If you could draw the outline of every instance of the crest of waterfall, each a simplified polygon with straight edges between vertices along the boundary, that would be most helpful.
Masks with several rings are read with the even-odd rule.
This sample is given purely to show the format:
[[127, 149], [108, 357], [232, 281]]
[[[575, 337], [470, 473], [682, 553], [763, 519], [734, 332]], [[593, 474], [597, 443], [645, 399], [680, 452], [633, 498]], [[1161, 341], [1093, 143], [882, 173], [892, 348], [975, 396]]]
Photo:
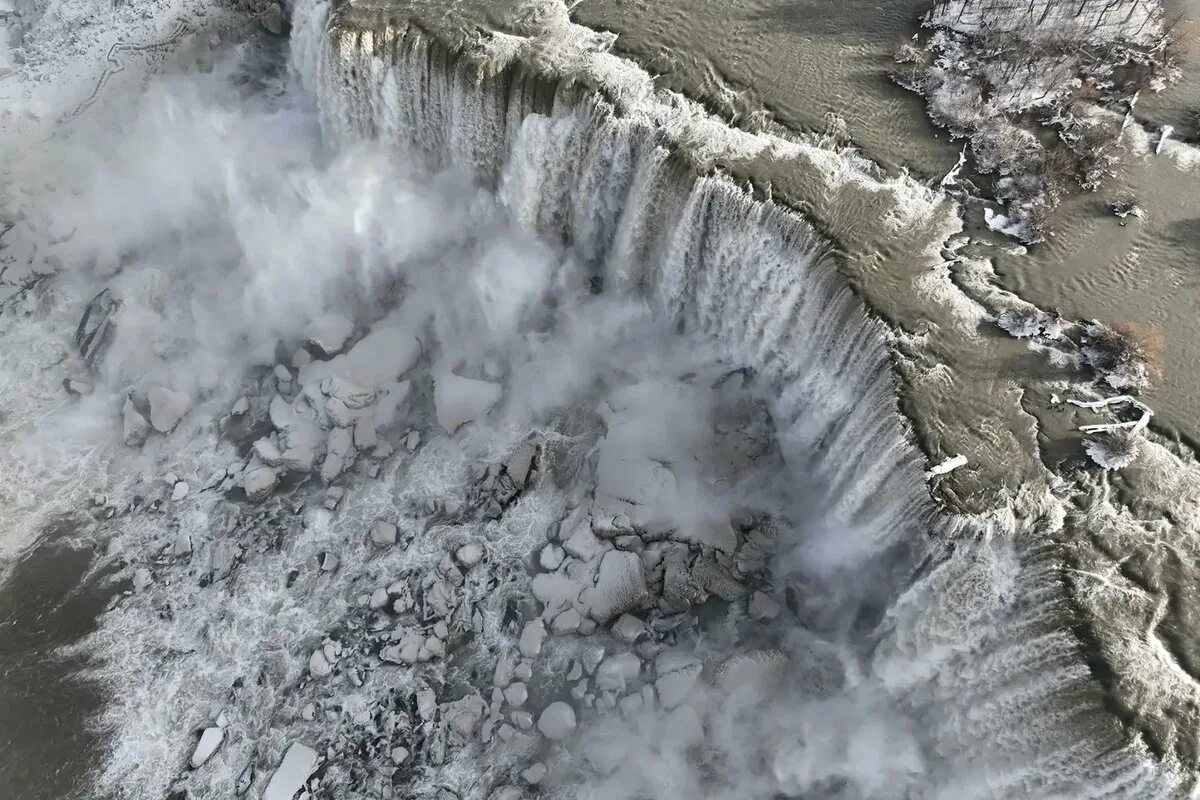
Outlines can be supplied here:
[[[1053, 514], [1036, 523], [951, 517], [933, 506], [923, 480], [922, 463], [896, 402], [888, 328], [870, 315], [839, 274], [835, 249], [801, 216], [716, 173], [700, 174], [673, 114], [696, 118], [698, 111], [675, 97], [627, 91], [604, 83], [563, 80], [544, 60], [589, 58], [562, 43], [538, 64], [529, 58], [497, 64], [458, 51], [413, 25], [337, 13], [328, 27], [319, 59], [309, 59], [328, 133], [335, 142], [376, 136], [445, 166], [461, 167], [495, 190], [515, 222], [568, 249], [589, 271], [597, 288], [641, 296], [682, 329], [705, 333], [732, 357], [769, 377], [777, 392], [774, 410], [786, 459], [813, 480], [802, 492], [823, 521], [813, 538], [780, 555], [776, 574], [814, 580], [841, 612], [864, 614], [871, 626], [844, 632], [845, 658], [860, 662], [844, 693], [862, 700], [872, 712], [900, 714], [920, 746], [919, 764], [883, 764], [854, 751], [865, 707], [817, 705], [789, 686], [771, 702], [778, 733], [796, 738], [763, 744], [807, 777], [776, 768], [776, 790], [810, 792], [819, 770], [805, 762], [802, 729], [789, 723], [815, 714], [848, 715], [851, 734], [832, 783], [822, 785], [847, 797], [1176, 797], [1180, 787], [1105, 710], [1065, 606], [1059, 558], [1044, 542]], [[752, 722], [745, 737], [761, 737]], [[877, 767], [891, 780], [879, 786]]]

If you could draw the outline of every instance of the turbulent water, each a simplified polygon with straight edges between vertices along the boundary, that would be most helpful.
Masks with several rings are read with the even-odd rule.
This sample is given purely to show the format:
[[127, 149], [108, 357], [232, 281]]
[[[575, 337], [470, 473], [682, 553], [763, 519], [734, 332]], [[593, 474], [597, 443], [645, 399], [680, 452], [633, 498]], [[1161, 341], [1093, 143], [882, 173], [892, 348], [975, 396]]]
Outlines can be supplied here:
[[[1065, 485], [1037, 471], [1008, 505], [972, 515], [933, 501], [929, 483], [953, 467], [922, 455], [909, 418], [930, 424], [910, 395], [930, 343], [866, 304], [849, 279], [865, 263], [818, 200], [833, 193], [858, 209], [875, 197], [889, 212], [863, 228], [932, 237], [910, 268], [961, 228], [943, 197], [825, 138], [740, 130], [655, 81], [553, 2], [517, 8], [505, 28], [454, 37], [393, 5], [301, 3], [290, 9], [291, 35], [277, 38], [271, 9], [156, 8], [137, 25], [98, 11], [81, 19], [116, 36], [106, 67], [89, 70], [91, 45], [52, 49], [63, 12], [26, 8], [29, 67], [7, 84], [6, 158], [0, 353], [0, 550], [5, 571], [0, 689], [20, 702], [4, 713], [5, 742], [0, 775], [13, 797], [503, 798], [1143, 798], [1184, 796], [1188, 765], [1152, 750], [1132, 731], [1092, 666], [1096, 649], [1064, 563]], [[794, 164], [813, 207], [782, 203], [729, 165]], [[926, 299], [972, 321], [983, 316], [941, 273], [919, 279]], [[33, 724], [35, 700], [67, 708], [54, 724]]]

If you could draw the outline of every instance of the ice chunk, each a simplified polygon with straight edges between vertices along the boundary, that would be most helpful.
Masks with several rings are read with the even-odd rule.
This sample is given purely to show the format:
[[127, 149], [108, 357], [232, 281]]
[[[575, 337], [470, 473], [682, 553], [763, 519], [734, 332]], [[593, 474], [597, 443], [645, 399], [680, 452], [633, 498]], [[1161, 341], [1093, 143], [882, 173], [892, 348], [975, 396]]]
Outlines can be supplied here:
[[439, 375], [435, 381], [434, 398], [438, 423], [449, 433], [453, 433], [466, 424], [485, 414], [498, 402], [502, 395], [502, 387], [497, 383], [461, 377], [448, 371]]
[[327, 355], [335, 355], [340, 352], [353, 332], [354, 325], [351, 320], [343, 316], [335, 314], [324, 314], [311, 322], [306, 333], [308, 341]]
[[540, 654], [542, 646], [547, 634], [545, 626], [540, 618], [530, 622], [525, 625], [519, 640], [519, 647], [522, 655], [528, 658], [535, 658]]
[[162, 433], [167, 433], [174, 429], [178, 423], [191, 408], [192, 400], [188, 394], [174, 391], [166, 387], [158, 386], [149, 390], [147, 397], [150, 408], [150, 421], [154, 429]]
[[553, 741], [558, 741], [566, 738], [574, 732], [576, 725], [576, 716], [573, 707], [562, 701], [556, 701], [545, 708], [538, 719], [538, 728], [545, 737]]
[[632, 644], [645, 635], [647, 631], [645, 623], [637, 617], [627, 613], [620, 616], [612, 626], [612, 632], [619, 639], [627, 643]]
[[196, 747], [191, 757], [191, 765], [194, 769], [202, 766], [210, 760], [222, 743], [225, 735], [224, 727], [212, 726], [204, 730]]
[[641, 667], [640, 660], [632, 653], [627, 652], [610, 656], [602, 661], [596, 671], [595, 677], [597, 685], [600, 689], [623, 692], [629, 682], [636, 680], [640, 673]]
[[771, 597], [763, 592], [757, 590], [752, 596], [748, 608], [748, 613], [751, 619], [756, 620], [770, 620], [775, 618], [779, 613], [781, 609], [779, 603]]
[[661, 704], [667, 709], [671, 709], [681, 704], [701, 677], [702, 665], [698, 659], [685, 653], [664, 653], [656, 658], [656, 669], [658, 676], [655, 686]]
[[150, 430], [150, 424], [139, 412], [131, 399], [127, 398], [123, 407], [123, 441], [127, 446], [136, 447], [141, 445], [145, 442]]
[[186, 556], [192, 554], [192, 541], [189, 533], [181, 530], [177, 534], [172, 547], [172, 554], [176, 556]]
[[394, 545], [397, 541], [398, 531], [397, 526], [386, 521], [380, 520], [372, 524], [370, 531], [370, 538], [373, 544], [380, 547], [386, 547]]
[[537, 762], [522, 772], [522, 777], [528, 784], [535, 785], [539, 783], [546, 777], [547, 769], [543, 763]]
[[361, 340], [345, 355], [345, 371], [349, 379], [363, 386], [378, 387], [398, 380], [417, 363], [421, 352], [420, 342], [404, 328], [388, 326], [377, 329]]
[[327, 676], [331, 673], [332, 668], [322, 649], [317, 649], [310, 655], [309, 668], [310, 672], [313, 676], [318, 678]]
[[247, 470], [243, 477], [243, 487], [249, 500], [253, 502], [260, 502], [268, 497], [278, 483], [279, 475], [275, 469], [267, 466], [256, 466]]
[[637, 554], [610, 549], [602, 558], [595, 580], [595, 585], [585, 590], [580, 599], [588, 608], [589, 617], [602, 624], [621, 614], [641, 606], [648, 596], [642, 561]]
[[549, 543], [543, 548], [539, 556], [539, 562], [542, 568], [548, 572], [552, 572], [558, 568], [562, 563], [565, 557], [565, 553], [562, 547], [553, 543]]
[[272, 776], [263, 795], [263, 800], [292, 800], [297, 792], [302, 788], [309, 777], [315, 770], [318, 763], [317, 753], [310, 748], [294, 741], [290, 746], [280, 764]]
[[515, 682], [506, 687], [503, 693], [505, 700], [514, 708], [519, 708], [524, 705], [528, 698], [528, 691], [525, 683], [521, 682]]
[[480, 545], [474, 543], [470, 543], [458, 548], [455, 554], [456, 559], [462, 564], [467, 567], [471, 567], [477, 564], [482, 560], [484, 552]]

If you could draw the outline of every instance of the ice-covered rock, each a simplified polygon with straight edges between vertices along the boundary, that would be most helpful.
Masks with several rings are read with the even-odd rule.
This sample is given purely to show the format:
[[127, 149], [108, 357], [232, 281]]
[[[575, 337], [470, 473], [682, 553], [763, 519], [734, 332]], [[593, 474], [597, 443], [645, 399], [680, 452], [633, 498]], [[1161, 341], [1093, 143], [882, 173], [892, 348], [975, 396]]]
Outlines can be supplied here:
[[544, 779], [547, 773], [547, 767], [541, 762], [536, 762], [522, 772], [522, 779], [532, 785], [537, 785]]
[[126, 445], [132, 447], [141, 446], [146, 440], [150, 431], [150, 424], [138, 410], [131, 398], [126, 398], [123, 408], [123, 440]]
[[458, 548], [454, 555], [458, 562], [469, 568], [474, 566], [482, 560], [484, 553], [483, 547], [475, 543], [469, 543]]
[[668, 652], [657, 656], [655, 667], [658, 677], [655, 683], [655, 689], [660, 702], [666, 709], [671, 709], [681, 704], [699, 680], [702, 670], [702, 663], [696, 658], [686, 653]]
[[191, 766], [194, 769], [201, 767], [210, 760], [222, 743], [225, 737], [224, 726], [211, 726], [204, 730], [190, 760]]
[[248, 499], [252, 502], [260, 502], [269, 497], [279, 481], [279, 474], [276, 469], [265, 465], [255, 465], [248, 468], [242, 476], [242, 485]]
[[[328, 356], [333, 356], [341, 352], [354, 330], [354, 323], [345, 316], [330, 313], [319, 316], [310, 323], [306, 331], [306, 337], [309, 342]], [[276, 34], [282, 31], [271, 31]]]
[[563, 635], [578, 632], [583, 621], [583, 619], [578, 610], [574, 608], [568, 608], [555, 616], [551, 624], [551, 629], [554, 634], [559, 635]]
[[637, 656], [633, 653], [625, 652], [607, 657], [600, 664], [596, 670], [595, 676], [596, 684], [600, 689], [621, 692], [625, 691], [627, 685], [635, 681], [640, 674], [641, 664]]
[[566, 556], [565, 552], [562, 547], [553, 543], [549, 543], [541, 551], [539, 555], [539, 562], [542, 568], [549, 572], [555, 571], [562, 563]]
[[320, 678], [328, 676], [332, 671], [332, 667], [325, 655], [322, 649], [317, 649], [311, 654], [309, 662], [309, 671], [315, 677]]
[[434, 399], [438, 422], [445, 431], [452, 434], [464, 425], [486, 414], [501, 398], [503, 391], [500, 384], [462, 377], [446, 371], [436, 376], [434, 390]]
[[612, 626], [612, 633], [619, 639], [629, 644], [633, 644], [646, 634], [647, 630], [644, 622], [638, 617], [625, 613], [620, 616]]
[[272, 776], [263, 795], [261, 800], [293, 800], [297, 792], [301, 790], [309, 777], [315, 770], [319, 762], [318, 754], [313, 749], [294, 741], [285, 754], [279, 766]]
[[376, 329], [354, 345], [345, 357], [345, 369], [346, 377], [362, 386], [381, 387], [398, 380], [416, 364], [421, 354], [421, 343], [409, 332], [403, 328], [390, 326]]
[[76, 331], [75, 341], [85, 361], [93, 365], [101, 356], [111, 340], [115, 329], [114, 315], [119, 305], [107, 287], [95, 296], [86, 307]]
[[552, 703], [544, 709], [539, 717], [537, 724], [539, 730], [548, 740], [557, 741], [567, 738], [574, 732], [577, 722], [574, 708], [566, 702], [558, 701]]
[[163, 386], [157, 386], [150, 389], [147, 394], [147, 398], [150, 409], [150, 421], [153, 428], [161, 433], [167, 433], [173, 430], [186, 413], [190, 410], [192, 403], [192, 398], [184, 392], [178, 392]]
[[398, 529], [395, 524], [382, 520], [378, 520], [372, 524], [370, 531], [370, 539], [373, 544], [379, 547], [388, 547], [396, 544], [398, 535]]
[[497, 788], [488, 798], [488, 800], [526, 800], [526, 794], [518, 787], [507, 785]]
[[521, 682], [514, 682], [504, 689], [504, 698], [509, 705], [514, 708], [519, 708], [523, 706], [528, 698], [528, 691], [525, 683]]
[[545, 625], [540, 618], [531, 621], [524, 626], [519, 641], [519, 648], [523, 656], [532, 659], [537, 657], [540, 653], [547, 634]]
[[779, 613], [781, 609], [780, 604], [770, 596], [761, 591], [756, 591], [751, 597], [748, 607], [748, 613], [751, 619], [758, 621], [774, 619]]
[[581, 599], [588, 609], [588, 615], [598, 623], [603, 624], [621, 614], [642, 606], [649, 596], [645, 580], [643, 564], [638, 554], [611, 549], [602, 556], [593, 586], [583, 592]]
[[187, 556], [192, 553], [192, 542], [190, 534], [186, 531], [181, 530], [177, 533], [172, 546], [172, 554], [178, 557]]

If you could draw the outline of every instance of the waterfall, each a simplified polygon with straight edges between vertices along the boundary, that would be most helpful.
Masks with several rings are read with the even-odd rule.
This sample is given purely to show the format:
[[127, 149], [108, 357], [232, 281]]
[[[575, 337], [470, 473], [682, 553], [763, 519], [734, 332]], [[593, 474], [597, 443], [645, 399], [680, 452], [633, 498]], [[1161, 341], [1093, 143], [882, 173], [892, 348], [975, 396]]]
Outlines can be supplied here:
[[[643, 296], [680, 328], [710, 336], [733, 358], [769, 378], [776, 391], [775, 413], [785, 458], [820, 483], [820, 509], [840, 548], [825, 566], [826, 588], [855, 576], [881, 586], [882, 618], [862, 644], [870, 665], [852, 689], [875, 709], [894, 708], [911, 719], [926, 758], [925, 772], [871, 797], [1174, 797], [1181, 791], [1173, 779], [1109, 714], [1076, 639], [1062, 584], [1061, 559], [1050, 545], [1047, 528], [1008, 518], [960, 518], [934, 506], [922, 476], [923, 461], [898, 405], [887, 326], [872, 316], [838, 271], [837, 250], [798, 213], [712, 169], [709, 148], [782, 148], [790, 145], [730, 129], [679, 98], [654, 92], [626, 66], [618, 70], [607, 53], [575, 49], [564, 28], [555, 47], [532, 44], [533, 55], [500, 34], [476, 48], [445, 42], [417, 25], [344, 6], [333, 14], [316, 78], [326, 131], [335, 143], [378, 137], [442, 167], [461, 167], [495, 190], [516, 223], [565, 248], [589, 270], [601, 290]], [[789, 566], [806, 573], [819, 555], [802, 548]], [[795, 715], [820, 713], [801, 705]]]

